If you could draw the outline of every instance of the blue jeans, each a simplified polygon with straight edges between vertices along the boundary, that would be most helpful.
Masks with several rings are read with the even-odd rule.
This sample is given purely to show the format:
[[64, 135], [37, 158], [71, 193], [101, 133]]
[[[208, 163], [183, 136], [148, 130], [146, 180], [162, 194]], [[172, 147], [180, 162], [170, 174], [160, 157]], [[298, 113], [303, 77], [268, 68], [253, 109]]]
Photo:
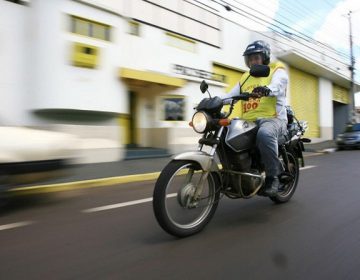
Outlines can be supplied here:
[[256, 144], [260, 152], [262, 161], [265, 167], [266, 176], [277, 176], [284, 171], [282, 166], [278, 157], [278, 141], [280, 137], [286, 133], [287, 129], [287, 121], [276, 118], [272, 118], [270, 119], [263, 119], [256, 121], [259, 128], [256, 139]]

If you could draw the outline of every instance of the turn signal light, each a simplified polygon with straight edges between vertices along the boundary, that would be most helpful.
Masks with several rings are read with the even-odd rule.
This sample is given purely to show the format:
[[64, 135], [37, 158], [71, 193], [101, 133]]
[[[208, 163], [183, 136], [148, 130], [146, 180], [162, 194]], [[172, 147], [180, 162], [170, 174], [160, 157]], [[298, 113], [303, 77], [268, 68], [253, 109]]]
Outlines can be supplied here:
[[231, 121], [230, 119], [220, 119], [218, 122], [219, 125], [222, 126], [226, 126], [230, 125]]

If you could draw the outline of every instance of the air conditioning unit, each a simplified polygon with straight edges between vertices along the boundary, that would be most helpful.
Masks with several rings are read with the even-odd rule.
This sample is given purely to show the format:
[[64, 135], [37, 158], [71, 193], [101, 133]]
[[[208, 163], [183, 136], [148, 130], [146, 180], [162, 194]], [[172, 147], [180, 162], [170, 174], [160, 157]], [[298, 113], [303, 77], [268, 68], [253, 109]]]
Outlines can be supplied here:
[[73, 46], [72, 60], [72, 64], [79, 67], [94, 68], [97, 66], [99, 53], [99, 49], [98, 47], [86, 44], [75, 42]]

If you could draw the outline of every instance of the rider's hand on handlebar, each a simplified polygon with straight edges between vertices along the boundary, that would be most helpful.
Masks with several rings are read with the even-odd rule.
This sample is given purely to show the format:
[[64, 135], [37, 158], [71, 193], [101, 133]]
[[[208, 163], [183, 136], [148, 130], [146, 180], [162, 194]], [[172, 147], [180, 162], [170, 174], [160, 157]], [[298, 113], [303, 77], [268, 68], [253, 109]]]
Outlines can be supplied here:
[[260, 98], [264, 96], [268, 96], [271, 92], [271, 91], [268, 87], [264, 86], [260, 86], [255, 88], [254, 88], [252, 92], [252, 95], [258, 97], [256, 98]]

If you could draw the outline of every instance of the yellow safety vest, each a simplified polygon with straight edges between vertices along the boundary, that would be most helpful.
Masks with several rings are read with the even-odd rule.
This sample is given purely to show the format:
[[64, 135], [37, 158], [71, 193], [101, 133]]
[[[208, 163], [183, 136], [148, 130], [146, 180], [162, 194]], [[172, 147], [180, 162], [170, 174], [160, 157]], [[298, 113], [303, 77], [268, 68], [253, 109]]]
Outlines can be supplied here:
[[[241, 101], [241, 118], [246, 120], [253, 121], [264, 118], [272, 118], [277, 117], [276, 107], [277, 99], [275, 96], [269, 96], [256, 99], [249, 99], [249, 101]], [[285, 68], [284, 64], [280, 62], [269, 63], [270, 72], [268, 77], [254, 77], [250, 76], [244, 84], [244, 82], [250, 74], [247, 72], [241, 77], [240, 82], [240, 86], [243, 85], [242, 92], [246, 92], [251, 93], [255, 87], [262, 86], [266, 86], [270, 84], [272, 79], [273, 74], [277, 69], [281, 68]]]

